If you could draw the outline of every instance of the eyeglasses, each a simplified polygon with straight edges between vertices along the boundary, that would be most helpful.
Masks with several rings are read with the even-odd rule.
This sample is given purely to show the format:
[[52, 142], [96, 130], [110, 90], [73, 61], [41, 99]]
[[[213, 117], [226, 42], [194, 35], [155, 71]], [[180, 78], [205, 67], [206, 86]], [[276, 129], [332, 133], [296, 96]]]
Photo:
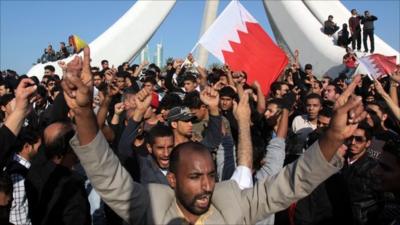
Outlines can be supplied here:
[[355, 140], [357, 143], [361, 143], [367, 140], [363, 137], [361, 136], [352, 136], [347, 140], [351, 141]]

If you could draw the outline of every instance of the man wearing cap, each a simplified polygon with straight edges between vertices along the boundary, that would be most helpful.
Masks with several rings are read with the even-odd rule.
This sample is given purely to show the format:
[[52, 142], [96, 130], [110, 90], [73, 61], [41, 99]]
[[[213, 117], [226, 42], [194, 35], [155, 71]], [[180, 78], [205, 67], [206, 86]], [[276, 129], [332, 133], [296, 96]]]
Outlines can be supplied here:
[[[219, 113], [218, 102], [219, 104], [219, 96], [218, 92], [211, 88], [208, 87], [200, 93], [200, 98], [202, 102], [206, 106], [205, 110], [208, 110], [209, 120], [207, 125], [207, 129], [204, 133], [201, 143], [211, 150], [217, 148], [221, 141], [222, 137], [221, 130], [222, 122], [222, 118]], [[192, 121], [196, 120], [196, 117], [191, 111], [188, 107], [176, 107], [171, 109], [168, 115], [167, 120], [169, 124], [173, 129], [175, 146], [181, 143], [186, 142], [192, 140], [193, 130], [193, 126]]]

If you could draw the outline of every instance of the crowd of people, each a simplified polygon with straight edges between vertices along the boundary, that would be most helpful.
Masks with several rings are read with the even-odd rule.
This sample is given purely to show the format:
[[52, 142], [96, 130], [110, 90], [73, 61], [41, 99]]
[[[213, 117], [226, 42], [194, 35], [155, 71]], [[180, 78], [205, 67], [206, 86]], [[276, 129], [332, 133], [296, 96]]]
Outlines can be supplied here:
[[[352, 50], [361, 51], [361, 25], [363, 25], [362, 29], [363, 33], [362, 35], [363, 37], [364, 53], [374, 53], [375, 49], [374, 34], [374, 23], [378, 18], [370, 13], [368, 10], [364, 12], [364, 15], [360, 16], [356, 9], [351, 9], [351, 16], [348, 21], [348, 24], [344, 23], [341, 30], [338, 33], [337, 41], [337, 45], [347, 48], [350, 43], [352, 44]], [[324, 23], [324, 27], [323, 32], [330, 36], [334, 35], [340, 28], [333, 20], [333, 16], [329, 15], [327, 20]], [[368, 44], [368, 37], [370, 41], [370, 49], [369, 51]], [[351, 30], [349, 34], [348, 28]]]
[[[100, 68], [90, 66], [90, 49], [86, 47], [82, 58], [76, 56], [70, 63], [58, 62], [64, 73], [57, 75], [53, 66], [46, 66], [43, 78], [20, 76], [9, 71], [2, 73], [0, 79], [0, 169], [0, 224], [7, 224], [271, 224], [375, 224], [400, 224], [400, 125], [399, 93], [400, 70], [374, 81], [361, 74], [350, 76], [354, 71], [342, 74], [335, 79], [325, 75], [319, 80], [311, 65], [299, 66], [297, 50], [294, 60], [275, 82], [271, 84], [269, 93], [263, 93], [259, 82], [248, 83], [246, 71], [231, 71], [228, 65], [208, 70], [198, 65], [191, 54], [186, 60], [174, 59], [162, 70], [154, 64], [143, 63], [139, 65], [121, 64], [118, 68], [110, 67], [107, 60], [103, 60]], [[352, 70], [351, 55], [346, 54], [344, 60]]]

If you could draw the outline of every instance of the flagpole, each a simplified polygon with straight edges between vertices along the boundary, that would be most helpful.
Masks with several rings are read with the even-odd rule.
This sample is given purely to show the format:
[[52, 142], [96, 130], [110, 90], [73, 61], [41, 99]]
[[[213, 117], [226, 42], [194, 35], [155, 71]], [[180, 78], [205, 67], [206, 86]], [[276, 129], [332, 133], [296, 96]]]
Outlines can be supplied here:
[[191, 53], [193, 53], [198, 46], [199, 44], [199, 42], [197, 42], [190, 52]]

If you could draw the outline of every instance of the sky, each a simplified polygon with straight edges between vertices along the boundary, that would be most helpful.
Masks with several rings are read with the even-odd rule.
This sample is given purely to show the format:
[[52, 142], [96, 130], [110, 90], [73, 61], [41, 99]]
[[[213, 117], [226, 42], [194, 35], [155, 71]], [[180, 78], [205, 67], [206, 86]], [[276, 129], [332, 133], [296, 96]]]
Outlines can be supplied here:
[[[54, 49], [58, 50], [60, 41], [67, 42], [67, 37], [72, 34], [76, 34], [88, 43], [92, 41], [122, 16], [135, 2], [126, 0], [114, 1], [100, 0], [80, 1], [76, 0], [64, 1], [40, 1], [0, 0], [0, 70], [12, 69], [21, 74], [26, 73], [41, 55], [48, 44], [52, 44]], [[178, 0], [171, 12], [149, 42], [150, 53], [154, 52], [157, 43], [162, 42], [164, 49], [164, 59], [171, 57], [185, 57], [199, 39], [204, 6], [204, 1], [192, 0]], [[341, 1], [348, 9], [357, 8], [360, 13], [367, 9], [379, 18], [375, 25], [375, 32], [386, 42], [398, 51], [400, 50], [400, 0], [353, 0], [355, 1]], [[244, 6], [258, 21], [273, 38], [273, 35], [261, 0], [242, 0], [241, 2]], [[221, 0], [219, 5], [218, 12], [222, 11], [229, 2]], [[216, 58], [210, 57], [209, 63], [215, 62]]]

